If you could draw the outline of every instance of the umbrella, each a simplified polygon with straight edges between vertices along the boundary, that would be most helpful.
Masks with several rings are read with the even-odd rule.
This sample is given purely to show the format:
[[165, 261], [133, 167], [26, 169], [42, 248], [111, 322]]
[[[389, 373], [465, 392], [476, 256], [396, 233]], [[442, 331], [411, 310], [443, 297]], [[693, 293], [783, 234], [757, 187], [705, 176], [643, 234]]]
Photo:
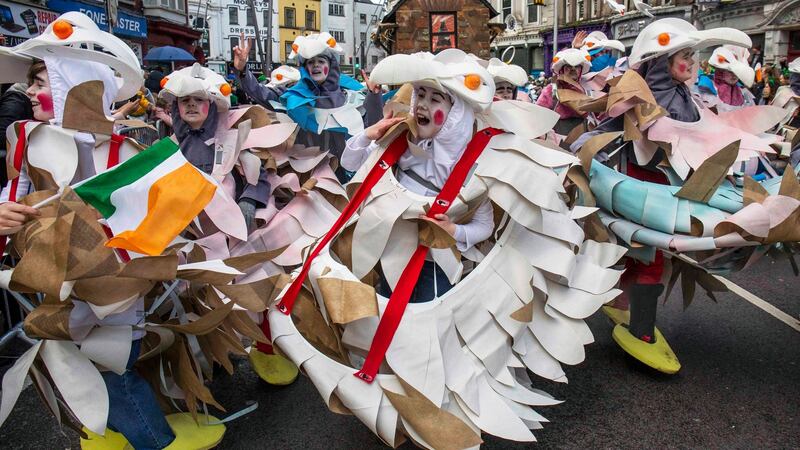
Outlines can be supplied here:
[[172, 63], [173, 67], [175, 62], [191, 62], [196, 60], [190, 53], [183, 49], [171, 46], [164, 46], [150, 49], [144, 59], [144, 61], [153, 62], [168, 62]]

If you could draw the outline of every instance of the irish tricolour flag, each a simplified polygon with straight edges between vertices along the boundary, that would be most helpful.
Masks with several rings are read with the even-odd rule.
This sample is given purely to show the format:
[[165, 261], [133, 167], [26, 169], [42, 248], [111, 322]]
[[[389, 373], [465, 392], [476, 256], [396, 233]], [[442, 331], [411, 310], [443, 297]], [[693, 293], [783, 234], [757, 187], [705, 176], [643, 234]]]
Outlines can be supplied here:
[[74, 187], [74, 191], [86, 202], [98, 210], [103, 216], [114, 235], [106, 245], [148, 255], [160, 255], [173, 240], [219, 193], [215, 182], [188, 162], [181, 153], [178, 146], [170, 139], [163, 139], [152, 146], [112, 169], [97, 175]]

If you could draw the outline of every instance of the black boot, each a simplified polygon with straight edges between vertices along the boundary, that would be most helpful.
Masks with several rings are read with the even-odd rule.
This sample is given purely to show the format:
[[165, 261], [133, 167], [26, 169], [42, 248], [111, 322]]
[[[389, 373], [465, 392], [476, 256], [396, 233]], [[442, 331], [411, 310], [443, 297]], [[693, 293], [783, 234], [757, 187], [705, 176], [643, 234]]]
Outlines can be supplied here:
[[655, 326], [658, 299], [665, 287], [661, 284], [646, 285], [642, 284], [633, 284], [630, 288], [629, 296], [630, 308], [630, 322], [628, 329], [632, 335], [645, 342], [654, 343], [656, 339], [654, 330]]

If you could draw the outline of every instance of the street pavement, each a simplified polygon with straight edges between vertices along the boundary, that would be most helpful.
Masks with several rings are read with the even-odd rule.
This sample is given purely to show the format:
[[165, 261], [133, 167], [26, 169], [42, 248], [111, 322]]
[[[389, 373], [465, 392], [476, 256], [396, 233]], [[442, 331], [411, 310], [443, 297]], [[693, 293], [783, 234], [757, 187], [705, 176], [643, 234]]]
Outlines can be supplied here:
[[[568, 385], [541, 381], [536, 385], [563, 400], [563, 404], [536, 410], [552, 421], [535, 434], [539, 443], [513, 443], [484, 435], [485, 449], [558, 448], [748, 448], [800, 448], [800, 334], [749, 303], [729, 293], [718, 295], [719, 304], [699, 293], [688, 310], [683, 310], [679, 289], [659, 311], [659, 326], [684, 366], [678, 375], [669, 376], [653, 372], [625, 355], [611, 338], [611, 323], [600, 313], [588, 320], [597, 342], [587, 347], [586, 362], [567, 369]], [[302, 377], [290, 387], [276, 388], [261, 382], [243, 359], [237, 361], [237, 373], [230, 378], [226, 373], [214, 380], [212, 390], [219, 402], [233, 412], [255, 400], [260, 404], [256, 411], [230, 423], [220, 449], [382, 449], [382, 443], [354, 417], [330, 413], [309, 380]], [[68, 430], [60, 431], [57, 422], [43, 409], [33, 387], [26, 388], [10, 417], [0, 430], [0, 449], [58, 449], [79, 448], [76, 435]], [[774, 262], [766, 257], [744, 273], [735, 274], [731, 279], [794, 317], [800, 317], [800, 279], [794, 276], [787, 261]], [[407, 442], [402, 449], [415, 448]]]

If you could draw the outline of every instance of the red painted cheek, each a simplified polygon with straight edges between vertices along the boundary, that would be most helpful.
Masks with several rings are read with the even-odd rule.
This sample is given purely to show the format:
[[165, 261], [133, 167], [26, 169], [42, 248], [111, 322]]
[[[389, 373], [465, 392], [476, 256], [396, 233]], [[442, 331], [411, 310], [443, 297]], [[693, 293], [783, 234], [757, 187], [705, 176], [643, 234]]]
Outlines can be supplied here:
[[687, 65], [685, 63], [681, 63], [680, 65], [679, 63], [679, 68], [680, 72], [685, 72], [687, 69]]
[[37, 94], [37, 98], [43, 111], [48, 112], [52, 112], [54, 107], [53, 106], [53, 101], [50, 95], [43, 93], [39, 93], [41, 94]]
[[327, 76], [329, 72], [329, 68], [328, 67], [324, 67], [323, 69], [323, 73], [326, 77]]
[[203, 103], [201, 107], [202, 110], [204, 114], [207, 114], [209, 110], [209, 103]]
[[443, 111], [439, 110], [436, 110], [434, 114], [434, 123], [438, 126], [442, 125], [443, 124], [445, 120], [445, 116]]

